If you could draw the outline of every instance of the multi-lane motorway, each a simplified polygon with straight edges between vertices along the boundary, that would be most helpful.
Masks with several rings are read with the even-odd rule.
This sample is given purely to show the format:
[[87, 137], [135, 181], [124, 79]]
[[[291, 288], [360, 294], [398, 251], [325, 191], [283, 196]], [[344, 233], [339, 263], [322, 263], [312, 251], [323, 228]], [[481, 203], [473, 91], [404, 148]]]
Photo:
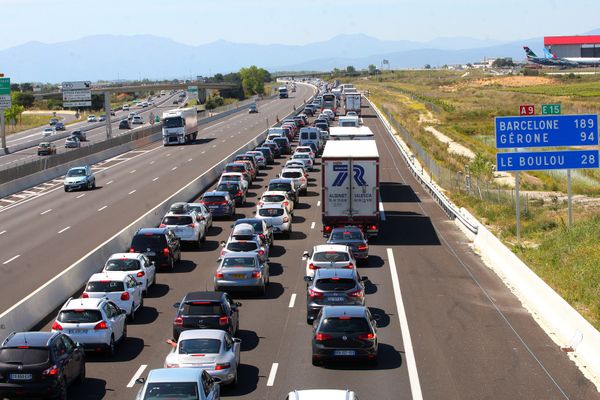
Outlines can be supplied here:
[[[380, 173], [383, 218], [380, 237], [371, 243], [369, 265], [360, 269], [361, 276], [369, 276], [366, 303], [379, 318], [380, 360], [376, 367], [351, 365], [311, 366], [311, 327], [306, 323], [303, 251], [324, 241], [320, 229], [320, 164], [310, 175], [310, 188], [295, 209], [294, 232], [290, 239], [277, 238], [271, 253], [271, 284], [264, 298], [237, 296], [241, 302], [239, 337], [243, 340], [238, 387], [224, 389], [221, 396], [250, 399], [283, 399], [291, 389], [316, 388], [351, 388], [363, 399], [600, 399], [597, 390], [541, 329], [501, 281], [471, 250], [464, 236], [411, 176], [394, 144], [371, 109], [365, 109], [364, 123], [374, 131], [381, 158]], [[287, 113], [313, 92], [300, 84], [294, 99], [266, 101], [259, 105], [259, 114], [238, 113], [202, 128], [197, 145], [165, 148], [156, 143], [97, 166], [99, 190], [64, 194], [62, 188], [0, 210], [0, 242], [1, 254], [0, 309], [4, 310], [69, 265], [263, 130], [267, 122]], [[127, 339], [113, 359], [95, 355], [88, 358], [86, 384], [70, 389], [71, 399], [133, 399], [138, 387], [131, 387], [136, 376], [145, 376], [150, 369], [161, 367], [170, 347], [163, 341], [171, 336], [174, 305], [187, 291], [210, 289], [221, 242], [229, 235], [231, 221], [216, 221], [207, 241], [200, 250], [187, 250], [175, 273], [159, 273], [157, 286], [151, 289], [142, 312], [129, 326]], [[238, 215], [254, 215], [256, 199], [266, 183], [281, 169], [282, 161], [264, 171], [251, 187], [247, 206], [238, 208]]]

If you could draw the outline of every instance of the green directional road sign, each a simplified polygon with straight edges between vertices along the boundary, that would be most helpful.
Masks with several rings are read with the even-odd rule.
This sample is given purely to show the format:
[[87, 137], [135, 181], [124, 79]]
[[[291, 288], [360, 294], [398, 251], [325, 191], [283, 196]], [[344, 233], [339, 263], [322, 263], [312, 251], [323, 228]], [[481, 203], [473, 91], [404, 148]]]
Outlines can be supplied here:
[[10, 82], [10, 78], [0, 78], [0, 110], [3, 109], [7, 109], [11, 107], [11, 95]]
[[561, 114], [561, 105], [559, 104], [542, 104], [542, 115], [557, 115]]

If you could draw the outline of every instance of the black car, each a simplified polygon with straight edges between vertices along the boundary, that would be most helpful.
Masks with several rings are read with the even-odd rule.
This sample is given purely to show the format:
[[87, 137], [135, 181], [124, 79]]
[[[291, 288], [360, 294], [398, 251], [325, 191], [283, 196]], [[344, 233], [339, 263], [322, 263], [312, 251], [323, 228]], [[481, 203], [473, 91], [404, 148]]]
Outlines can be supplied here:
[[65, 124], [63, 122], [59, 121], [57, 122], [56, 122], [54, 126], [56, 131], [65, 131], [66, 129]]
[[246, 195], [240, 182], [224, 182], [217, 185], [216, 191], [225, 192], [229, 192], [230, 196], [235, 202], [236, 206], [241, 206], [245, 204], [246, 200]]
[[367, 307], [361, 306], [324, 306], [313, 324], [312, 355], [312, 365], [320, 365], [327, 360], [366, 360], [373, 364], [377, 364], [378, 343], [376, 322]]
[[369, 248], [368, 243], [361, 229], [355, 226], [348, 226], [344, 227], [339, 227], [332, 230], [327, 241], [328, 244], [336, 244], [347, 245], [351, 249], [354, 256], [358, 262], [368, 263], [368, 258]]
[[131, 121], [128, 119], [124, 119], [119, 122], [119, 124], [118, 128], [121, 129], [130, 129], [132, 128]]
[[275, 158], [277, 158], [281, 156], [282, 155], [281, 150], [281, 149], [277, 143], [271, 141], [267, 141], [263, 143], [263, 146], [269, 147], [273, 153]]
[[326, 123], [322, 122], [319, 122], [314, 124], [314, 126], [318, 128], [327, 132], [331, 131], [330, 130], [329, 127]]
[[86, 141], [86, 135], [85, 131], [79, 130], [74, 130], [71, 135], [78, 138], [81, 141]]
[[213, 292], [189, 292], [180, 302], [173, 305], [177, 310], [173, 325], [173, 336], [176, 341], [182, 331], [193, 329], [219, 329], [227, 331], [230, 335], [234, 336], [237, 332], [239, 327], [239, 313], [238, 309], [242, 303], [233, 302], [227, 293], [211, 291]]
[[369, 279], [366, 277], [360, 277], [356, 269], [352, 268], [320, 268], [315, 271], [314, 277], [307, 276], [303, 279], [307, 282], [307, 323], [311, 324], [324, 306], [364, 305], [365, 295], [365, 291], [364, 282]]
[[266, 146], [261, 146], [256, 148], [256, 151], [260, 151], [262, 153], [266, 160], [268, 165], [270, 165], [274, 164], [274, 160], [275, 156], [273, 151], [272, 151], [270, 147]]
[[149, 258], [151, 262], [154, 262], [157, 268], [168, 268], [172, 271], [175, 267], [175, 264], [181, 260], [181, 246], [179, 238], [168, 228], [141, 228], [133, 236], [129, 252], [136, 253], [143, 253]]
[[241, 219], [237, 219], [232, 228], [240, 224], [249, 224], [253, 226], [255, 232], [260, 238], [264, 242], [271, 246], [273, 245], [274, 237], [273, 231], [272, 227], [267, 224], [264, 219], [260, 218], [243, 218]]
[[13, 332], [5, 339], [0, 348], [0, 398], [28, 398], [35, 397], [40, 398], [67, 399], [67, 386], [74, 382], [80, 383], [84, 381], [86, 374], [84, 348], [61, 332]]
[[294, 184], [292, 179], [282, 178], [272, 179], [267, 186], [268, 191], [285, 191], [290, 199], [292, 199], [296, 204], [299, 200], [299, 192], [296, 188]]
[[273, 142], [277, 144], [281, 149], [281, 153], [284, 154], [291, 154], [292, 152], [292, 148], [288, 138], [284, 137], [278, 137], [273, 139]]

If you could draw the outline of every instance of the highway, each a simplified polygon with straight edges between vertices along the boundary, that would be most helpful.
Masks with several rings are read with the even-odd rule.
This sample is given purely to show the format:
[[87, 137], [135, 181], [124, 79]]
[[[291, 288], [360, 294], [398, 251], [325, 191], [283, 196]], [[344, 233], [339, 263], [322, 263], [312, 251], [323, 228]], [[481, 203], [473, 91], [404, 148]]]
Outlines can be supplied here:
[[[7, 145], [8, 147], [30, 143], [33, 147], [31, 147], [5, 155], [0, 155], [0, 169], [4, 169], [27, 162], [46, 157], [37, 155], [37, 147], [33, 146], [42, 139], [42, 130], [49, 125], [43, 127], [25, 131], [14, 134], [7, 137]], [[172, 95], [155, 98], [155, 105], [152, 107], [141, 108], [132, 106], [130, 111], [115, 110], [115, 116], [112, 116], [111, 124], [113, 137], [130, 132], [132, 130], [119, 130], [118, 127], [119, 122], [114, 119], [120, 119], [126, 116], [131, 112], [137, 112], [144, 120], [144, 125], [133, 125], [133, 129], [137, 129], [141, 127], [148, 126], [148, 118], [151, 112], [155, 115], [161, 115], [164, 110], [178, 107], [179, 105], [172, 104], [174, 99], [178, 98], [179, 92]], [[69, 125], [66, 125], [66, 131], [58, 131], [57, 134], [60, 134], [83, 128], [93, 124], [98, 126], [86, 132], [86, 137], [87, 141], [81, 143], [82, 147], [106, 139], [106, 122], [92, 123], [84, 121]], [[57, 148], [58, 153], [65, 152], [72, 149], [64, 149], [65, 139], [55, 140], [51, 137], [46, 139], [54, 142]], [[102, 111], [96, 114], [97, 117], [105, 112]]]
[[[303, 250], [324, 242], [320, 228], [320, 164], [310, 175], [309, 191], [296, 206], [291, 239], [276, 238], [270, 257], [271, 284], [265, 297], [235, 296], [241, 303], [239, 336], [243, 342], [238, 387], [224, 388], [221, 396], [244, 399], [283, 399], [292, 389], [315, 388], [350, 388], [363, 399], [600, 399], [596, 389], [550, 339], [497, 276], [474, 254], [462, 233], [413, 178], [383, 126], [370, 109], [363, 109], [365, 123], [374, 131], [380, 154], [380, 184], [383, 214], [380, 237], [370, 243], [370, 264], [359, 271], [370, 279], [365, 302], [379, 318], [380, 359], [376, 368], [349, 364], [315, 367], [310, 363], [311, 326], [306, 324]], [[31, 201], [0, 209], [0, 235], [2, 279], [0, 309], [4, 309], [93, 248], [264, 129], [266, 119], [284, 115], [311, 92], [301, 84], [294, 99], [264, 101], [257, 116], [239, 113], [202, 128], [198, 145], [167, 148], [154, 144], [98, 166], [98, 191], [64, 193], [61, 187]], [[170, 347], [163, 341], [170, 337], [175, 304], [187, 291], [210, 289], [221, 242], [229, 235], [231, 221], [216, 220], [207, 242], [198, 250], [183, 252], [183, 261], [173, 273], [160, 273], [146, 300], [144, 309], [128, 327], [128, 338], [112, 359], [96, 355], [88, 356], [86, 384], [70, 389], [70, 399], [133, 399], [138, 387], [130, 387], [137, 376], [146, 376], [150, 369], [161, 367]], [[262, 193], [264, 185], [281, 170], [281, 159], [251, 185], [247, 206], [238, 208], [238, 217], [254, 215], [256, 197]]]

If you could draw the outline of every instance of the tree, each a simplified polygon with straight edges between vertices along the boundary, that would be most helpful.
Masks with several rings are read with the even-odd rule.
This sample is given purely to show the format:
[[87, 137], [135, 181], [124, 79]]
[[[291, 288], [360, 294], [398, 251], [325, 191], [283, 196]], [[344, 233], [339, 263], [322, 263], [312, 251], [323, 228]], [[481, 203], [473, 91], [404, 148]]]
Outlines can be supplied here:
[[350, 65], [346, 67], [346, 73], [350, 74], [354, 74], [356, 71], [355, 67], [351, 65]]
[[490, 181], [493, 177], [494, 167], [494, 163], [489, 160], [481, 153], [477, 153], [474, 159], [469, 163], [469, 168], [473, 176], [484, 181]]
[[492, 64], [492, 67], [499, 68], [510, 67], [514, 67], [515, 65], [512, 59], [513, 58], [498, 58], [497, 60], [496, 58]]
[[13, 120], [17, 121], [20, 117], [22, 113], [25, 109], [25, 107], [16, 103], [15, 98], [18, 92], [16, 92], [11, 94], [12, 102], [11, 107], [5, 110], [4, 111], [5, 119], [10, 122], [12, 120]]
[[20, 85], [16, 83], [12, 83], [11, 86], [11, 91], [14, 92], [20, 91]]
[[33, 94], [28, 92], [14, 92], [13, 95], [14, 103], [26, 107], [24, 108], [28, 108], [32, 106], [35, 100], [35, 98]]
[[28, 83], [24, 83], [20, 84], [20, 90], [23, 92], [33, 92], [33, 88], [32, 84]]
[[334, 68], [332, 72], [333, 76], [337, 76], [341, 75], [342, 71], [338, 68]]
[[253, 65], [247, 68], [242, 68], [239, 73], [242, 80], [242, 85], [244, 92], [246, 96], [250, 96], [258, 94], [263, 95], [264, 93], [264, 84], [266, 79], [269, 78], [270, 80], [270, 75], [265, 69], [256, 67], [257, 66]]
[[369, 74], [372, 75], [376, 73], [377, 69], [378, 68], [374, 65], [372, 64], [371, 63], [368, 67]]
[[431, 65], [429, 64], [427, 64], [423, 67], [426, 69], [431, 69]]

